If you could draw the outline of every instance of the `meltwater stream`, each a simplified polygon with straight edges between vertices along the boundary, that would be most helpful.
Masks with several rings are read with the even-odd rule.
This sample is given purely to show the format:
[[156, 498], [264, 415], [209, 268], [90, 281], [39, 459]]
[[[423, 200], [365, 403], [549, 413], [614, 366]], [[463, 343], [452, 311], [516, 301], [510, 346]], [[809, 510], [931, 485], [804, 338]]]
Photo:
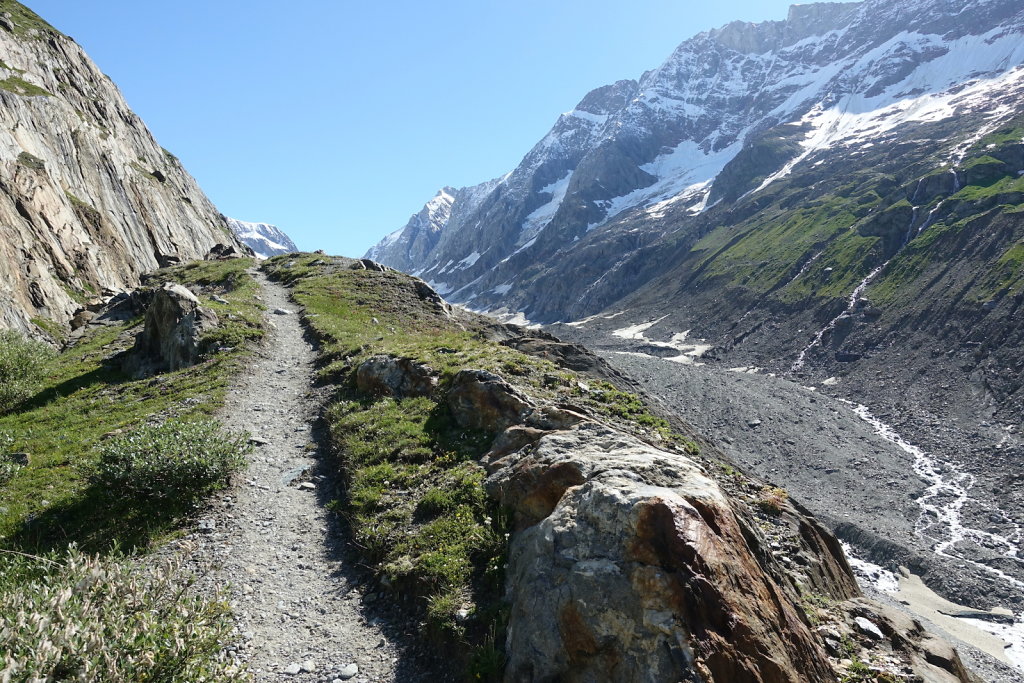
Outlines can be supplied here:
[[[975, 483], [974, 476], [952, 463], [940, 460], [907, 441], [891, 427], [873, 415], [866, 406], [844, 401], [853, 408], [854, 412], [874, 429], [875, 433], [913, 457], [913, 470], [928, 484], [925, 493], [916, 500], [922, 511], [915, 525], [916, 534], [929, 541], [935, 554], [971, 565], [1019, 591], [1024, 591], [1024, 583], [998, 569], [956, 554], [956, 543], [967, 541], [997, 552], [1004, 557], [1020, 560], [1020, 546], [1024, 533], [1020, 525], [1014, 524], [1011, 532], [1006, 536], [965, 526], [962, 511], [969, 498], [968, 493]], [[1019, 669], [1024, 671], [1024, 614], [1016, 614], [1013, 625], [999, 624], [978, 619], [964, 620], [1001, 638], [1008, 643], [1007, 658]], [[992, 507], [992, 512], [1006, 518], [998, 508]]]

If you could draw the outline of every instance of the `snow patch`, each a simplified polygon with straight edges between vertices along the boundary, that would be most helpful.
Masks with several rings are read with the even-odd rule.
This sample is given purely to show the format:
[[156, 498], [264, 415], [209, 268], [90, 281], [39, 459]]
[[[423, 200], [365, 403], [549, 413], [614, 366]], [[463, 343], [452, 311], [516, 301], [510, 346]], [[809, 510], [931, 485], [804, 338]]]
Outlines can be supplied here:
[[644, 340], [644, 333], [668, 317], [668, 314], [659, 319], [651, 322], [634, 325], [618, 329], [611, 332], [611, 335], [625, 339]]

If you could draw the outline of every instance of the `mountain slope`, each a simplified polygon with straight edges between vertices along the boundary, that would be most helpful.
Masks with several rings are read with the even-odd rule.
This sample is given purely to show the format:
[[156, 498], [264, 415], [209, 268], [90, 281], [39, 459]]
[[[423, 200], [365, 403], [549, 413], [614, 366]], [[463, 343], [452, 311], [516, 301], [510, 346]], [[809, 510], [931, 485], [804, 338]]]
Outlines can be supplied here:
[[161, 148], [112, 83], [73, 40], [57, 31], [21, 4], [8, 0], [0, 3], [0, 233], [0, 326], [29, 330], [33, 319], [67, 322], [82, 302], [105, 288], [135, 287], [142, 273], [175, 261], [203, 257], [214, 244], [235, 242], [215, 208], [174, 156]]
[[[420, 273], [454, 300], [491, 310], [507, 307], [540, 321], [578, 318], [596, 311], [633, 288], [601, 283], [603, 276], [629, 253], [667, 233], [700, 230], [710, 206], [725, 208], [830, 152], [857, 157], [863, 147], [902, 138], [915, 139], [919, 126], [977, 111], [981, 128], [1010, 118], [1017, 109], [1011, 98], [1003, 97], [1005, 106], [991, 109], [985, 100], [1019, 86], [1023, 56], [1020, 8], [1008, 0], [949, 2], [942, 0], [871, 1], [793, 6], [787, 21], [752, 25], [738, 22], [684, 42], [665, 63], [636, 82], [625, 81], [592, 92], [572, 111], [560, 117], [552, 131], [458, 225], [445, 225], [426, 254], [404, 262], [383, 245], [370, 252], [382, 262]], [[569, 271], [559, 266], [567, 255], [586, 251], [589, 268], [551, 298], [550, 282], [537, 283], [542, 273], [557, 277]], [[941, 163], [955, 162], [958, 146], [968, 142], [959, 138], [948, 145]]]
[[[464, 221], [443, 228], [434, 249], [411, 269], [473, 309], [522, 314], [538, 323], [573, 322], [556, 330], [604, 350], [664, 358], [669, 366], [693, 362], [780, 375], [797, 384], [863, 405], [914, 445], [902, 455], [909, 476], [925, 452], [945, 464], [915, 473], [937, 487], [927, 495], [943, 504], [907, 521], [946, 567], [923, 577], [942, 594], [978, 604], [1000, 603], [1018, 612], [1024, 568], [1017, 545], [1024, 519], [1019, 480], [1024, 402], [1024, 101], [1024, 7], [1012, 0], [868, 0], [858, 4], [797, 5], [786, 22], [730, 25], [685, 41], [663, 65], [635, 82], [623, 82], [589, 94]], [[800, 467], [820, 466], [811, 448], [804, 459], [787, 445], [779, 448]], [[859, 460], [843, 465], [859, 474]], [[848, 537], [872, 532], [869, 524]]]
[[227, 224], [236, 237], [252, 249], [259, 257], [264, 258], [298, 251], [297, 247], [287, 234], [276, 226], [262, 223], [254, 223], [228, 218]]

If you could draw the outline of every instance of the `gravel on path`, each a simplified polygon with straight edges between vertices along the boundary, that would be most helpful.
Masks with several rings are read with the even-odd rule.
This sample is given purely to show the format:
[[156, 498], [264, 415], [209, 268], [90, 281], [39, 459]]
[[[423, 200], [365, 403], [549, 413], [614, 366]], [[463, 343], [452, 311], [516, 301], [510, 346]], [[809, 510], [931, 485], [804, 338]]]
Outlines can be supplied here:
[[179, 543], [208, 590], [225, 589], [230, 597], [239, 633], [239, 645], [231, 654], [249, 666], [257, 681], [375, 682], [380, 681], [445, 681], [449, 676], [417, 638], [419, 623], [376, 590], [371, 576], [360, 565], [339, 517], [325, 508], [340, 492], [330, 457], [321, 449], [318, 416], [326, 396], [312, 385], [315, 353], [285, 288], [256, 273], [271, 324], [265, 342], [226, 399], [219, 418], [227, 429], [250, 432], [254, 446], [249, 467], [236, 486], [214, 500], [195, 532]]

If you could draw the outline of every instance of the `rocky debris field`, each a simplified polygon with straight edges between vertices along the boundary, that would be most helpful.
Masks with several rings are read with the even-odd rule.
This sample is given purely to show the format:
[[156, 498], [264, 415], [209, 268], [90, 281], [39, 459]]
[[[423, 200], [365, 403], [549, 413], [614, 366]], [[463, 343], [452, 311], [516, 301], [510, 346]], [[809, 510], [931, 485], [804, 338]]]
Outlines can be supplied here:
[[[1000, 605], [1019, 612], [1022, 595], [1013, 578], [1002, 580], [984, 567], [953, 558], [938, 556], [929, 550], [935, 539], [918, 534], [930, 522], [918, 501], [929, 494], [930, 481], [915, 472], [915, 458], [899, 446], [880, 436], [874, 426], [855, 413], [856, 405], [784, 379], [761, 374], [725, 370], [705, 365], [680, 363], [642, 354], [617, 352], [605, 341], [602, 355], [673, 413], [713, 440], [716, 446], [741, 468], [783, 487], [852, 545], [857, 553], [873, 562], [894, 569], [902, 565], [921, 575], [932, 588], [960, 603], [980, 607]], [[1014, 681], [1019, 674], [961, 642], [960, 647], [972, 665], [990, 681]], [[933, 501], [938, 507], [955, 501], [946, 490]], [[951, 465], [939, 464], [939, 474], [952, 474]], [[968, 528], [974, 516], [965, 515], [961, 522]], [[938, 535], [943, 525], [937, 524], [927, 534]]]
[[237, 486], [215, 499], [192, 534], [176, 543], [177, 550], [187, 554], [206, 591], [225, 590], [236, 616], [238, 640], [230, 653], [253, 671], [258, 681], [292, 680], [318, 682], [446, 681], [444, 669], [417, 642], [418, 623], [410, 622], [407, 611], [378, 594], [368, 573], [362, 570], [339, 517], [326, 507], [339, 493], [339, 483], [320, 449], [316, 426], [323, 399], [313, 386], [314, 348], [305, 338], [299, 318], [284, 288], [258, 275], [272, 323], [267, 340], [228, 397], [220, 418], [227, 428], [251, 433], [254, 447], [249, 468]]

